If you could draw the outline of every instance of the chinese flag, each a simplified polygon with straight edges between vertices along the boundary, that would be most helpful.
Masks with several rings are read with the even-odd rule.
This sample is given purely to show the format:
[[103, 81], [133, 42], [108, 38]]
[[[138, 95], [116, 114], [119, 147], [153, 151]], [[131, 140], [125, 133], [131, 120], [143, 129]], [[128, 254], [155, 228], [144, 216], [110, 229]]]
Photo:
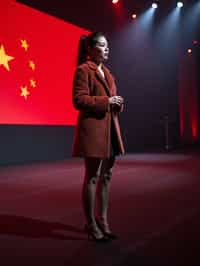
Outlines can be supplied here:
[[20, 124], [43, 125], [74, 125], [77, 113], [72, 106], [71, 94], [73, 77], [76, 64], [79, 39], [81, 35], [90, 33], [86, 30], [53, 17], [11, 0], [6, 0], [1, 2], [0, 17], [0, 115], [0, 124]]

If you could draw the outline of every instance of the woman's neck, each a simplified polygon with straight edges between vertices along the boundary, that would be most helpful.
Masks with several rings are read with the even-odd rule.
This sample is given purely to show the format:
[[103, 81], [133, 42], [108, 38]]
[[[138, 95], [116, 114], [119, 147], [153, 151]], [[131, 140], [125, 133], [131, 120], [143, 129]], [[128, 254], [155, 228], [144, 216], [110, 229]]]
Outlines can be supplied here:
[[96, 60], [91, 58], [87, 58], [92, 61], [100, 68], [102, 67], [103, 62], [101, 61]]
[[102, 67], [102, 62], [101, 62], [94, 60], [93, 60], [96, 65], [100, 68]]

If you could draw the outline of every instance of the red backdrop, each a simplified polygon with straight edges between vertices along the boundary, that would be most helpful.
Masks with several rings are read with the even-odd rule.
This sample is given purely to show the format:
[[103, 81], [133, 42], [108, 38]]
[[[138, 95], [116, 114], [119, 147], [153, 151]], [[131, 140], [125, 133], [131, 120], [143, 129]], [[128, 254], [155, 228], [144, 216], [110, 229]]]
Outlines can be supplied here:
[[71, 97], [72, 84], [73, 76], [76, 65], [78, 43], [81, 35], [90, 33], [86, 30], [48, 15], [11, 0], [2, 0], [0, 13], [0, 112], [0, 124], [29, 124], [36, 125], [40, 124], [45, 125], [74, 125], [76, 120], [77, 113], [72, 106]]
[[189, 54], [185, 51], [185, 54], [181, 56], [180, 60], [179, 71], [179, 100], [180, 122], [180, 130], [182, 142], [188, 144], [195, 143], [199, 138], [199, 127], [198, 129], [199, 120], [198, 91], [197, 72], [195, 62], [195, 55]]

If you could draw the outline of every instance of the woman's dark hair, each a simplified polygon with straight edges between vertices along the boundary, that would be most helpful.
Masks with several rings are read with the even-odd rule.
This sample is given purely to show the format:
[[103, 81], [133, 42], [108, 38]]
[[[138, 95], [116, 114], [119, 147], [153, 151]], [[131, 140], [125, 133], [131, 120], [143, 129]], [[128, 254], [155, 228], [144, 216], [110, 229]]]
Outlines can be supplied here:
[[79, 42], [78, 53], [78, 57], [77, 64], [79, 65], [85, 62], [87, 58], [88, 51], [88, 47], [93, 47], [97, 44], [98, 40], [99, 37], [104, 36], [106, 35], [101, 32], [93, 32], [87, 36], [83, 35], [83, 37], [82, 35]]
[[85, 59], [86, 61], [87, 53], [86, 42], [87, 36], [83, 35], [83, 37], [82, 35], [79, 41], [78, 54], [77, 61], [77, 65], [79, 65], [83, 63], [84, 63]]

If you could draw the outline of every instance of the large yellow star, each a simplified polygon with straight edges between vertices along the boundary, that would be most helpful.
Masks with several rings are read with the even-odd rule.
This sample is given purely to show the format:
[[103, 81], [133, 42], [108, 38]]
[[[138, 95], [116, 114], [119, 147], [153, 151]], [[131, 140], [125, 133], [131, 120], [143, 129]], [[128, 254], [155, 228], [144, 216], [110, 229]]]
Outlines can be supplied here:
[[21, 86], [21, 92], [20, 96], [25, 97], [23, 98], [27, 99], [27, 97], [30, 93], [27, 88], [27, 86]]
[[34, 72], [35, 68], [35, 64], [32, 60], [30, 61], [29, 62], [29, 66]]
[[36, 81], [34, 79], [30, 79], [30, 83], [31, 87], [35, 88], [36, 86]]
[[21, 40], [21, 47], [25, 49], [25, 51], [27, 51], [29, 47], [29, 46], [26, 40]]
[[0, 65], [3, 65], [9, 72], [10, 70], [8, 62], [9, 62], [9, 61], [14, 59], [14, 57], [10, 56], [8, 56], [5, 52], [4, 46], [2, 45], [1, 44], [0, 51]]

